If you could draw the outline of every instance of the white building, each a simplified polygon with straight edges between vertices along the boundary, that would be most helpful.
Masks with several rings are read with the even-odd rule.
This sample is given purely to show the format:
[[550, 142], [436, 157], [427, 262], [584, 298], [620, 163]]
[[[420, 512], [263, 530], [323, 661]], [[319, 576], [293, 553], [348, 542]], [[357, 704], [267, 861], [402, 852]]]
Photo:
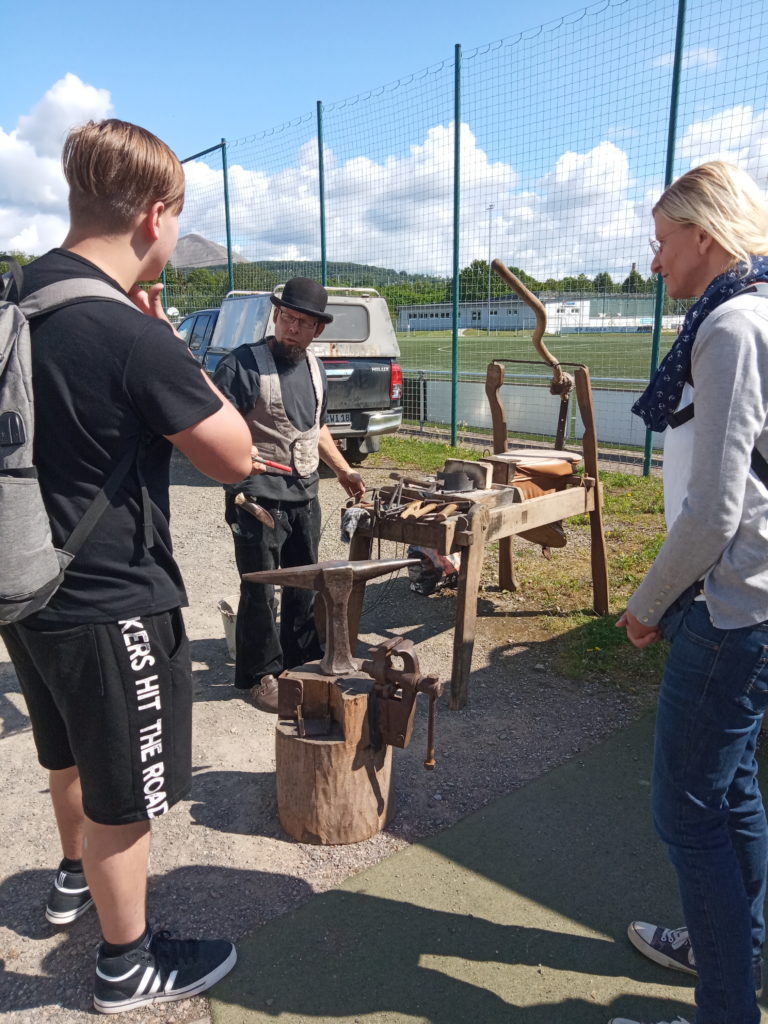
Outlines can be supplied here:
[[[539, 297], [545, 308], [548, 334], [588, 333], [651, 333], [653, 325], [655, 296], [645, 294], [603, 294], [585, 295], [542, 293]], [[512, 293], [506, 296], [459, 303], [459, 329], [473, 328], [483, 331], [533, 330], [536, 322], [533, 310]], [[397, 308], [397, 329], [401, 331], [451, 331], [453, 326], [452, 303], [446, 303], [404, 305]], [[663, 329], [678, 329], [684, 316], [680, 314], [663, 317]]]

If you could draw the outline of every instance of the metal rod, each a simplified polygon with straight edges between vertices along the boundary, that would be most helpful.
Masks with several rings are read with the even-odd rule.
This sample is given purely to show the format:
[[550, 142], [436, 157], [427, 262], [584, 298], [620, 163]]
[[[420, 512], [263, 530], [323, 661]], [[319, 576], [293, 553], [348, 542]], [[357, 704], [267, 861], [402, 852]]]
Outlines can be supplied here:
[[253, 455], [251, 457], [252, 462], [259, 463], [282, 471], [288, 473], [294, 473], [291, 467], [272, 460], [265, 459], [261, 457]]
[[428, 770], [433, 770], [436, 764], [435, 743], [436, 696], [432, 693], [429, 698], [428, 728], [427, 751], [427, 757], [424, 763], [424, 767]]
[[226, 139], [222, 138], [221, 142], [224, 196], [227, 255], [228, 268], [229, 290], [234, 290], [234, 278], [232, 250], [229, 191], [228, 172], [227, 149]]
[[203, 156], [207, 155], [221, 148], [221, 143], [220, 143], [208, 148], [184, 159], [180, 161], [181, 165], [191, 161]]
[[[681, 79], [686, 11], [686, 0], [678, 0], [678, 6], [675, 49], [672, 76], [665, 173], [665, 189], [671, 184], [673, 178], [676, 140], [680, 84]], [[663, 312], [666, 292], [663, 280], [659, 274], [657, 278], [656, 296], [649, 381], [658, 369]], [[643, 475], [648, 476], [651, 468], [653, 437], [653, 432], [647, 428], [645, 436]]]
[[487, 333], [490, 337], [491, 329], [491, 298], [492, 276], [492, 270], [491, 266], [492, 260], [492, 211], [494, 208], [495, 203], [490, 203], [487, 208], [488, 214], [488, 273], [487, 286], [488, 308], [487, 318], [488, 316]]
[[458, 366], [459, 350], [458, 346], [460, 285], [460, 154], [461, 110], [461, 44], [456, 43], [455, 48], [454, 93], [454, 177], [453, 216], [453, 278], [452, 301], [452, 369], [451, 406], [451, 445], [455, 447], [457, 443], [458, 383]]
[[317, 134], [318, 156], [318, 177], [319, 199], [320, 225], [321, 271], [321, 282], [324, 288], [327, 284], [327, 253], [326, 230], [325, 189], [324, 158], [323, 109], [322, 101], [317, 100]]

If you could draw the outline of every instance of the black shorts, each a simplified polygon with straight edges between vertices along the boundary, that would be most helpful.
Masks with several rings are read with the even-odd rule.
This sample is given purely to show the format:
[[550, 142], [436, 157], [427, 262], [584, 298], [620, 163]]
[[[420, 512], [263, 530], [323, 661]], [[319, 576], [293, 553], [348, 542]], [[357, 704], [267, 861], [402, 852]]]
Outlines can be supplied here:
[[192, 690], [189, 646], [179, 608], [169, 612], [103, 624], [85, 624], [61, 630], [40, 631], [18, 623], [0, 630], [14, 664], [27, 705], [40, 764], [51, 771], [78, 766], [86, 816], [99, 824], [118, 825], [157, 817], [188, 794], [191, 784], [191, 730]]

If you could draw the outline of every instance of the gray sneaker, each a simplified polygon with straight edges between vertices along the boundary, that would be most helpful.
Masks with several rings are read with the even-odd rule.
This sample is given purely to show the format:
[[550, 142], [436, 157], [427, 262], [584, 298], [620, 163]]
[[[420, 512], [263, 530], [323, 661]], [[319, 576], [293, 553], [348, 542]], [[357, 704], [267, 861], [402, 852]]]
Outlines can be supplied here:
[[[687, 927], [671, 929], [641, 921], [632, 921], [628, 928], [628, 938], [635, 948], [649, 959], [663, 966], [692, 975], [698, 974]], [[756, 960], [753, 964], [754, 984], [758, 998], [762, 995], [763, 985], [763, 967], [762, 960]]]
[[638, 951], [654, 962], [669, 968], [693, 975], [697, 974], [694, 956], [686, 927], [670, 929], [642, 921], [632, 921], [628, 928], [628, 938]]

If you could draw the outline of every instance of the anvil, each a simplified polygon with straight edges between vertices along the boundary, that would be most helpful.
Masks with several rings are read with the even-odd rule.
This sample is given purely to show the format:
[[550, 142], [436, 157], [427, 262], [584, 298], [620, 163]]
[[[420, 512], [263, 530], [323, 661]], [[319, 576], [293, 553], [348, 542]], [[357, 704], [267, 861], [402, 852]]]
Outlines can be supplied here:
[[340, 560], [324, 562], [306, 566], [259, 571], [244, 574], [242, 578], [247, 582], [276, 584], [283, 586], [314, 590], [323, 597], [326, 610], [326, 633], [325, 654], [319, 665], [320, 672], [327, 675], [357, 674], [360, 669], [360, 662], [351, 655], [348, 625], [348, 605], [353, 586], [411, 565], [419, 564], [419, 559], [403, 558], [401, 559], [353, 561]]

